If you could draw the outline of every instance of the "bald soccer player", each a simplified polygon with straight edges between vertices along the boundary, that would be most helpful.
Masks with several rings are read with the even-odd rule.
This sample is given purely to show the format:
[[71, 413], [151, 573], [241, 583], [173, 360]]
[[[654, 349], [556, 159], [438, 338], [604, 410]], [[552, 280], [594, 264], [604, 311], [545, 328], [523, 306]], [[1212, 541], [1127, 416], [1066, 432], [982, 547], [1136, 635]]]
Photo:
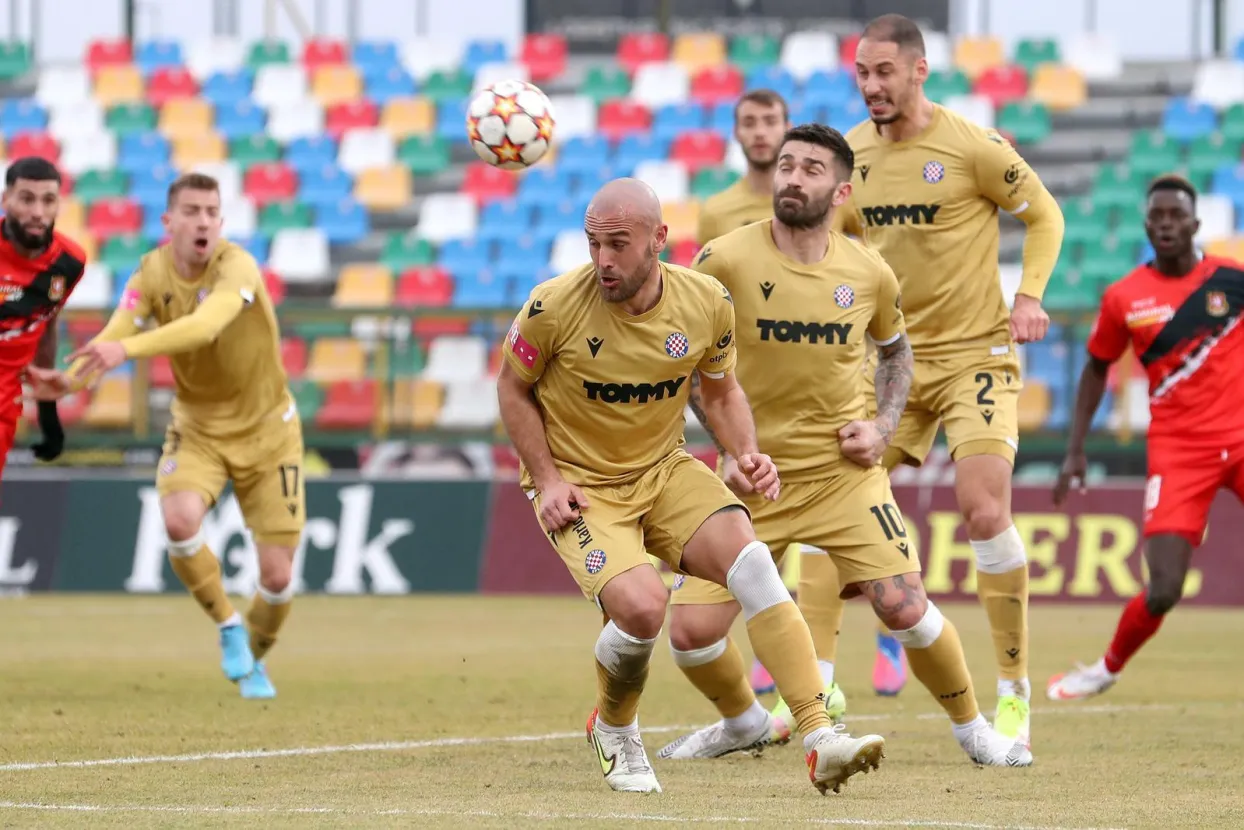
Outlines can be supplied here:
[[[1059, 207], [1033, 170], [1005, 139], [926, 99], [923, 89], [929, 70], [920, 28], [901, 15], [884, 15], [867, 25], [856, 55], [857, 83], [871, 116], [846, 135], [856, 154], [852, 197], [839, 213], [839, 226], [863, 238], [894, 269], [901, 290], [915, 365], [910, 401], [882, 462], [890, 470], [902, 462], [919, 467], [931, 448], [941, 424], [956, 468], [955, 494], [975, 556], [979, 596], [990, 622], [998, 668], [996, 725], [1000, 732], [1030, 745], [1030, 686], [1028, 678], [1028, 571], [1025, 547], [1011, 517], [1011, 476], [1018, 444], [1018, 399], [1022, 380], [1015, 345], [1043, 339], [1049, 323], [1040, 301], [1060, 251], [1064, 225]], [[998, 261], [1000, 209], [1014, 215], [1027, 225], [1022, 280], [1010, 313], [1001, 290]]]
[[[980, 714], [957, 630], [924, 592], [917, 551], [895, 506], [887, 472], [878, 465], [906, 403], [913, 364], [895, 275], [874, 250], [829, 229], [831, 212], [851, 193], [852, 151], [841, 134], [820, 124], [804, 124], [787, 131], [780, 150], [774, 184], [774, 218], [741, 228], [710, 242], [696, 259], [695, 268], [719, 278], [731, 293], [737, 313], [738, 373], [755, 408], [759, 450], [772, 454], [786, 478], [779, 501], [762, 499], [728, 454], [719, 463], [721, 476], [750, 509], [758, 536], [779, 552], [796, 539], [826, 551], [836, 567], [835, 599], [863, 594], [906, 649], [913, 672], [947, 712], [956, 739], [973, 762], [993, 766], [1028, 766], [1033, 760], [1026, 746], [996, 733]], [[672, 742], [658, 753], [664, 759], [712, 758], [782, 740], [790, 729], [758, 704], [747, 683], [738, 649], [727, 635], [740, 607], [723, 588], [691, 576], [673, 591], [670, 642], [675, 661], [693, 685], [717, 708], [721, 721]], [[876, 418], [866, 418], [866, 399], [859, 382], [866, 356], [866, 334], [877, 343]], [[804, 604], [826, 586], [801, 586]]]
[[655, 193], [639, 180], [621, 179], [606, 184], [591, 201], [584, 220], [592, 262], [537, 285], [516, 318], [504, 344], [498, 392], [502, 421], [521, 458], [521, 480], [541, 527], [587, 597], [599, 607], [606, 620], [596, 643], [597, 706], [587, 721], [587, 738], [608, 786], [621, 792], [661, 791], [641, 739], [637, 713], [654, 644], [664, 620], [669, 593], [647, 554], [661, 558], [677, 573], [692, 574], [725, 588], [741, 607], [754, 650], [773, 674], [803, 734], [808, 775], [819, 791], [837, 790], [852, 774], [879, 765], [885, 743], [879, 735], [852, 738], [828, 721], [810, 633], [781, 579], [769, 549], [755, 537], [747, 510], [712, 471], [683, 450], [684, 414], [692, 371], [703, 373], [703, 404], [709, 420], [753, 489], [775, 500], [781, 484], [770, 457], [757, 452], [755, 429], [747, 399], [735, 378], [734, 310], [729, 293], [714, 278], [658, 260], [668, 234]]
[[[69, 357], [74, 361], [68, 373], [31, 371], [35, 397], [56, 398], [85, 385], [130, 359], [170, 356], [176, 393], [157, 478], [172, 570], [219, 628], [223, 671], [245, 698], [270, 698], [277, 694], [262, 662], [289, 613], [293, 592], [292, 563], [305, 521], [302, 431], [281, 359], [278, 323], [257, 263], [245, 250], [221, 238], [222, 220], [218, 182], [202, 174], [186, 174], [170, 185], [164, 222], [171, 241], [145, 256], [127, 283], [118, 308], [97, 337]], [[224, 592], [218, 558], [203, 540], [202, 519], [230, 480], [259, 554], [259, 584], [244, 621]]]

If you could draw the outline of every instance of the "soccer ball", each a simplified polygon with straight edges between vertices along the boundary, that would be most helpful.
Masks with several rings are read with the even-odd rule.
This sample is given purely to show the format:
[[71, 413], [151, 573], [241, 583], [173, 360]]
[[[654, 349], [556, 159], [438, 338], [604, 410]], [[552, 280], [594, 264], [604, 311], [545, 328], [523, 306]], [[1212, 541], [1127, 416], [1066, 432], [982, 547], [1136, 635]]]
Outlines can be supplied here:
[[477, 93], [470, 102], [467, 113], [467, 132], [472, 146], [479, 158], [491, 165], [510, 170], [525, 168], [534, 164], [547, 152], [551, 142], [554, 120], [550, 101], [538, 87], [524, 81], [506, 80], [496, 83]]

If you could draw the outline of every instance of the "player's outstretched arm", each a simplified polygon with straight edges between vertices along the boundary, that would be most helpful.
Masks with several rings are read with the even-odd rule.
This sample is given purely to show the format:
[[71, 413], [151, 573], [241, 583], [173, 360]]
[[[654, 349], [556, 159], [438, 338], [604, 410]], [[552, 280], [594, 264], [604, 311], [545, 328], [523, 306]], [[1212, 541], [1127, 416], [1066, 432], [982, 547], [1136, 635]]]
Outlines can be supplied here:
[[578, 487], [565, 481], [556, 467], [547, 439], [542, 413], [533, 394], [533, 383], [523, 378], [507, 361], [503, 360], [498, 377], [498, 401], [502, 423], [522, 462], [532, 477], [539, 495], [540, 517], [549, 531], [556, 531], [578, 519], [581, 510], [589, 507], [586, 497]]
[[240, 314], [247, 304], [246, 297], [239, 291], [223, 290], [218, 286], [199, 306], [194, 312], [150, 331], [134, 335], [121, 340], [127, 356], [133, 358], [170, 355], [202, 348], [212, 343], [229, 324]]
[[1080, 376], [1074, 407], [1067, 450], [1054, 490], [1053, 497], [1055, 506], [1061, 506], [1072, 486], [1076, 486], [1083, 494], [1087, 463], [1084, 446], [1090, 426], [1103, 398], [1107, 383], [1110, 362], [1098, 358], [1090, 354]]

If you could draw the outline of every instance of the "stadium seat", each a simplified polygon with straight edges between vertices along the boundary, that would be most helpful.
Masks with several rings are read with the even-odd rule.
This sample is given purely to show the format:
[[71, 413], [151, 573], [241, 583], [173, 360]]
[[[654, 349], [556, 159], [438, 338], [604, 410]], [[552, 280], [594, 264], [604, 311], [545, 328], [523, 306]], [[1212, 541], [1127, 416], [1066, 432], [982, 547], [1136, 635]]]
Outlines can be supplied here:
[[[57, 229], [86, 246], [95, 239], [87, 230], [86, 218], [87, 210], [81, 201], [72, 196], [61, 200], [60, 208], [57, 220]], [[88, 257], [88, 262], [94, 261], [97, 257]]]
[[212, 106], [202, 99], [183, 98], [170, 101], [163, 105], [160, 111], [158, 127], [163, 134], [174, 141], [187, 137], [195, 137], [213, 129], [215, 115]]
[[1244, 62], [1218, 60], [1201, 62], [1196, 67], [1190, 99], [1196, 104], [1206, 104], [1217, 110], [1222, 110], [1234, 104], [1244, 103]]
[[246, 67], [246, 47], [241, 40], [231, 37], [211, 37], [196, 40], [189, 45], [186, 52], [186, 65], [194, 77], [201, 83], [218, 74], [233, 74]]
[[1178, 143], [1168, 137], [1161, 130], [1149, 132], [1139, 132], [1134, 135], [1131, 149], [1127, 163], [1134, 175], [1146, 180], [1175, 170], [1182, 164], [1183, 156], [1182, 149]]
[[1064, 63], [1075, 68], [1089, 81], [1110, 80], [1120, 77], [1123, 71], [1123, 63], [1118, 45], [1110, 35], [1095, 33], [1086, 33], [1073, 37], [1062, 45], [1062, 50]]
[[172, 156], [174, 166], [183, 169], [192, 168], [201, 164], [221, 162], [227, 158], [227, 146], [222, 136], [210, 131], [195, 135], [187, 135], [174, 140]]
[[[379, 383], [372, 379], [338, 381], [327, 386], [323, 403], [317, 412], [314, 421], [317, 428], [329, 430], [338, 429], [351, 429], [358, 430], [370, 428], [377, 420], [378, 407], [382, 406]], [[379, 412], [383, 417], [383, 409]]]
[[107, 127], [102, 108], [93, 101], [85, 101], [72, 104], [63, 104], [52, 110], [46, 130], [58, 141], [63, 142], [73, 138], [85, 136], [95, 136], [105, 132], [111, 132]]
[[1002, 43], [998, 38], [990, 36], [984, 37], [962, 37], [955, 43], [953, 55], [955, 66], [962, 71], [971, 79], [976, 79], [988, 69], [1001, 66], [1006, 63]]
[[468, 135], [465, 128], [466, 112], [469, 98], [464, 97], [451, 99], [440, 99], [437, 104], [437, 120], [435, 135], [451, 144], [466, 144], [468, 140]]
[[305, 373], [308, 357], [308, 349], [307, 342], [299, 337], [287, 336], [282, 338], [280, 342], [282, 363], [290, 377], [301, 378]]
[[87, 45], [86, 62], [87, 67], [95, 72], [104, 68], [119, 65], [128, 65], [133, 63], [133, 53], [131, 45], [127, 39], [119, 38], [115, 39], [100, 39], [92, 41]]
[[127, 427], [132, 423], [133, 405], [130, 375], [116, 373], [102, 377], [91, 395], [82, 419], [85, 426], [102, 429], [113, 429]]
[[425, 429], [435, 425], [443, 401], [443, 387], [438, 383], [408, 378], [399, 378], [394, 382], [391, 412], [391, 422], [395, 427]]
[[114, 168], [117, 162], [117, 144], [115, 136], [106, 132], [101, 132], [95, 135], [82, 135], [70, 137], [63, 143], [59, 159], [59, 165], [63, 173], [73, 176], [78, 176], [90, 170]]
[[102, 67], [95, 76], [94, 99], [102, 106], [110, 106], [121, 103], [142, 101], [144, 94], [144, 85], [142, 76], [136, 68], [130, 65], [108, 66]]
[[351, 198], [348, 193], [336, 202], [319, 204], [316, 209], [316, 227], [322, 232], [329, 243], [333, 245], [353, 244], [362, 241], [370, 230], [370, 222], [366, 209]]
[[450, 164], [450, 151], [448, 141], [434, 136], [410, 136], [399, 145], [397, 161], [409, 169], [415, 176], [425, 176], [437, 174], [449, 168]]
[[670, 159], [681, 163], [689, 172], [694, 173], [705, 167], [715, 167], [724, 161], [726, 149], [726, 141], [719, 134], [709, 131], [685, 132], [671, 144]]
[[366, 77], [386, 73], [392, 69], [401, 70], [401, 64], [397, 44], [389, 41], [359, 41], [353, 44], [350, 61]]
[[147, 98], [154, 106], [161, 106], [168, 102], [179, 99], [190, 98], [197, 95], [199, 91], [198, 85], [194, 78], [188, 70], [182, 67], [163, 67], [155, 71], [148, 81], [146, 91]]
[[310, 71], [329, 65], [337, 65], [344, 64], [347, 60], [348, 51], [344, 42], [336, 40], [323, 38], [312, 38], [303, 46], [302, 62]]
[[116, 105], [108, 109], [105, 118], [105, 126], [120, 136], [124, 136], [136, 133], [149, 133], [154, 132], [157, 122], [157, 113], [149, 104], [138, 102], [131, 102]]
[[329, 248], [327, 239], [321, 231], [315, 228], [287, 228], [279, 231], [273, 236], [269, 264], [288, 282], [317, 282], [327, 278], [330, 270]]
[[396, 165], [375, 167], [361, 171], [355, 180], [353, 194], [353, 198], [372, 211], [389, 212], [401, 209], [408, 205], [412, 197], [412, 175], [407, 167]]
[[671, 58], [672, 62], [679, 65], [690, 75], [694, 75], [703, 70], [723, 66], [726, 59], [726, 46], [724, 37], [718, 33], [703, 32], [680, 34], [675, 38], [672, 49]]
[[501, 81], [514, 80], [526, 82], [530, 80], [526, 65], [519, 62], [491, 62], [480, 65], [472, 77], [471, 95]]
[[694, 198], [702, 199], [724, 190], [735, 182], [739, 178], [739, 174], [722, 167], [700, 169], [694, 176], [691, 185], [691, 194]]
[[405, 270], [399, 277], [396, 290], [396, 304], [403, 307], [421, 306], [440, 307], [448, 305], [453, 295], [453, 281], [447, 272], [436, 266], [422, 266]]
[[477, 229], [477, 210], [475, 200], [467, 195], [438, 193], [429, 195], [423, 202], [419, 214], [418, 235], [422, 238], [438, 244], [451, 239], [461, 239], [474, 237]]
[[862, 38], [862, 34], [856, 33], [842, 38], [839, 43], [839, 64], [844, 69], [854, 68], [854, 66], [859, 43]]
[[258, 232], [258, 207], [248, 199], [242, 197], [222, 201], [222, 213], [225, 223], [225, 233], [229, 239], [250, 239]]
[[10, 158], [19, 158], [25, 156], [35, 156], [44, 158], [54, 163], [58, 162], [61, 150], [59, 143], [51, 135], [40, 133], [22, 133], [11, 138], [8, 142], [7, 150]]
[[975, 81], [974, 92], [989, 99], [996, 108], [1008, 102], [1021, 99], [1026, 95], [1028, 82], [1026, 71], [1022, 67], [1002, 65], [988, 68], [982, 71]]
[[971, 91], [971, 83], [966, 74], [958, 70], [949, 70], [940, 72], [931, 72], [925, 86], [926, 95], [932, 100], [939, 103], [944, 103], [947, 99], [957, 96], [968, 95]]
[[564, 35], [544, 33], [527, 33], [520, 50], [520, 59], [527, 67], [531, 79], [537, 83], [558, 77], [565, 71], [568, 54], [568, 45]]
[[838, 46], [836, 37], [832, 33], [817, 31], [802, 31], [787, 35], [781, 46], [779, 64], [798, 81], [807, 81], [817, 70], [832, 71], [839, 66]]
[[1052, 124], [1049, 111], [1043, 104], [1029, 100], [1008, 103], [1002, 107], [997, 116], [998, 129], [1010, 135], [1018, 144], [1031, 144], [1044, 140], [1052, 131]]
[[201, 91], [202, 97], [214, 106], [219, 107], [237, 104], [243, 102], [251, 103], [250, 98], [254, 80], [253, 73], [247, 69], [240, 69], [230, 73], [216, 73], [207, 78], [203, 83]]
[[583, 94], [552, 96], [550, 100], [556, 123], [553, 148], [558, 151], [566, 140], [577, 137], [595, 135], [597, 127], [597, 107], [592, 99]]
[[391, 304], [394, 296], [394, 282], [392, 274], [384, 265], [353, 264], [345, 267], [341, 270], [332, 300], [332, 306], [343, 308], [382, 308]]
[[430, 133], [435, 125], [435, 109], [432, 103], [424, 98], [403, 98], [389, 101], [384, 107], [380, 119], [380, 126], [386, 130], [398, 141], [414, 135]]
[[467, 42], [464, 49], [461, 65], [466, 74], [473, 76], [484, 64], [507, 62], [510, 58], [508, 47], [504, 41], [493, 39], [475, 39]]
[[387, 236], [379, 261], [397, 273], [412, 267], [432, 264], [434, 260], [434, 251], [431, 243], [410, 232], [394, 231]]
[[417, 91], [417, 86], [408, 73], [399, 64], [371, 74], [364, 70], [364, 93], [369, 101], [380, 107], [387, 105], [390, 101], [413, 97]]
[[0, 42], [0, 79], [7, 80], [17, 80], [28, 74], [33, 69], [29, 45], [23, 42], [6, 41], [8, 42]]
[[[129, 184], [129, 179], [122, 171], [115, 169], [109, 170], [89, 170], [76, 180], [74, 190], [74, 196], [83, 203], [90, 204], [101, 199], [122, 197], [128, 192]], [[63, 202], [62, 205], [62, 217], [59, 221], [63, 221]]]
[[707, 103], [729, 102], [733, 104], [744, 91], [744, 78], [737, 68], [725, 64], [702, 69], [693, 76], [690, 85], [690, 97], [695, 100]]
[[348, 338], [323, 337], [314, 341], [311, 345], [304, 378], [320, 383], [330, 383], [338, 381], [362, 379], [366, 376], [367, 360], [363, 345], [360, 341]]
[[324, 111], [315, 100], [304, 100], [298, 102], [276, 105], [269, 110], [268, 134], [281, 143], [288, 144], [300, 138], [311, 138], [321, 135], [324, 131]]
[[338, 162], [345, 171], [356, 176], [368, 169], [389, 167], [396, 162], [396, 150], [392, 138], [386, 131], [379, 129], [364, 128], [350, 130], [343, 135], [339, 149]]
[[651, 125], [651, 114], [648, 108], [637, 102], [625, 100], [611, 100], [602, 104], [598, 112], [598, 128], [601, 134], [610, 139], [617, 139], [630, 134], [647, 132]]
[[0, 128], [8, 139], [18, 135], [44, 132], [48, 128], [49, 118], [47, 110], [31, 99], [9, 99], [0, 104]]
[[942, 73], [955, 71], [954, 47], [950, 38], [946, 33], [932, 30], [923, 31], [926, 58], [931, 72]]
[[1208, 255], [1221, 257], [1244, 262], [1244, 236], [1231, 236], [1231, 237], [1212, 240], [1205, 245], [1205, 251]]
[[1186, 162], [1188, 176], [1195, 178], [1201, 178], [1212, 175], [1219, 167], [1231, 167], [1240, 164], [1242, 142], [1240, 138], [1230, 139], [1217, 132], [1193, 141], [1189, 147]]
[[274, 202], [279, 202], [293, 199], [298, 189], [298, 178], [294, 171], [282, 162], [266, 162], [252, 165], [248, 170], [243, 181], [243, 190], [247, 196], [261, 206]]
[[45, 108], [54, 109], [66, 105], [73, 105], [93, 100], [90, 75], [83, 66], [50, 66], [40, 70], [33, 99]]
[[252, 98], [259, 105], [269, 109], [279, 105], [300, 102], [308, 96], [307, 76], [303, 68], [297, 65], [280, 63], [262, 65], [256, 70]]
[[1051, 398], [1049, 389], [1040, 379], [1026, 378], [1020, 393], [1018, 403], [1018, 425], [1021, 432], [1035, 431], [1041, 429], [1048, 419], [1051, 408]]
[[184, 62], [181, 46], [178, 42], [170, 40], [154, 40], [144, 42], [139, 45], [134, 55], [134, 63], [145, 77], [150, 77], [161, 70], [173, 67], [180, 67]]
[[141, 212], [137, 205], [125, 199], [105, 199], [97, 202], [90, 207], [86, 219], [87, 228], [98, 237], [104, 238], [124, 234], [135, 234], [140, 230], [142, 219]]
[[65, 302], [65, 308], [70, 310], [83, 309], [102, 309], [109, 308], [113, 297], [113, 282], [111, 270], [106, 266], [97, 262], [92, 262], [87, 265], [82, 277], [74, 291]]
[[447, 70], [456, 70], [463, 58], [463, 45], [452, 38], [423, 37], [413, 39], [404, 44], [401, 53], [401, 63], [417, 82], [423, 82], [434, 73]]
[[1172, 138], [1183, 143], [1187, 143], [1197, 138], [1211, 134], [1217, 128], [1217, 118], [1214, 108], [1208, 104], [1195, 102], [1187, 98], [1175, 97], [1168, 100], [1163, 114], [1162, 129]]
[[1030, 97], [1055, 110], [1068, 110], [1083, 106], [1087, 101], [1088, 92], [1086, 80], [1079, 70], [1073, 67], [1050, 64], [1042, 64], [1035, 69], [1029, 91]]
[[1058, 43], [1055, 39], [1049, 38], [1034, 39], [1028, 38], [1020, 41], [1017, 46], [1015, 56], [1015, 63], [1022, 67], [1031, 75], [1040, 66], [1050, 64], [1058, 64], [1062, 61]]
[[1230, 197], [1220, 194], [1201, 194], [1197, 201], [1197, 217], [1202, 224], [1196, 236], [1196, 244], [1202, 245], [1211, 240], [1228, 238], [1236, 231], [1235, 207]]
[[363, 78], [355, 67], [348, 65], [329, 64], [321, 65], [314, 69], [311, 81], [311, 92], [323, 108], [327, 108], [340, 104], [356, 101], [363, 94]]
[[678, 104], [688, 99], [690, 90], [690, 80], [686, 70], [677, 64], [665, 62], [651, 62], [640, 65], [635, 73], [630, 98], [651, 109], [669, 104]]
[[462, 381], [476, 381], [485, 377], [488, 363], [488, 348], [483, 338], [473, 336], [439, 337], [431, 343], [428, 351], [427, 360], [421, 378], [447, 384]]
[[482, 429], [494, 426], [499, 420], [499, 405], [497, 397], [495, 379], [484, 381], [447, 383], [444, 403], [437, 420], [437, 425], [446, 429]]
[[996, 126], [996, 117], [994, 105], [988, 98], [977, 95], [959, 95], [947, 97], [943, 102], [944, 106], [982, 127], [988, 129]]
[[648, 63], [668, 61], [669, 55], [669, 40], [666, 34], [652, 32], [628, 32], [620, 36], [617, 52], [617, 62], [629, 75], [634, 75], [641, 66]]
[[755, 69], [779, 63], [781, 46], [777, 38], [761, 34], [747, 34], [734, 36], [730, 43], [728, 61], [746, 74]]
[[599, 103], [612, 99], [618, 99], [623, 98], [629, 94], [631, 86], [630, 77], [625, 70], [617, 66], [601, 66], [597, 65], [588, 69], [580, 92]]
[[[817, 70], [805, 81], [803, 93], [798, 99], [804, 106], [817, 107], [839, 107], [858, 99], [859, 93], [854, 78], [846, 73], [838, 70], [831, 71]], [[797, 106], [799, 102], [792, 102]]]
[[700, 209], [699, 203], [693, 200], [677, 202], [671, 202], [663, 205], [663, 218], [668, 227], [668, 238], [672, 241], [678, 241], [695, 238], [697, 229]]
[[582, 229], [562, 231], [555, 237], [549, 263], [550, 269], [558, 274], [582, 265], [590, 260], [590, 252]]
[[706, 108], [698, 102], [688, 102], [680, 104], [672, 104], [661, 107], [653, 112], [652, 137], [668, 143], [683, 133], [703, 129], [706, 124]]
[[215, 130], [228, 141], [244, 138], [263, 132], [266, 128], [267, 114], [263, 109], [248, 99], [216, 105], [216, 116]]
[[467, 169], [464, 180], [459, 192], [472, 197], [481, 204], [496, 200], [513, 196], [518, 186], [517, 178], [511, 172], [480, 162], [471, 164]]
[[338, 153], [338, 147], [331, 137], [322, 135], [301, 138], [289, 143], [284, 155], [284, 160], [291, 168], [300, 173], [306, 170], [335, 164]]

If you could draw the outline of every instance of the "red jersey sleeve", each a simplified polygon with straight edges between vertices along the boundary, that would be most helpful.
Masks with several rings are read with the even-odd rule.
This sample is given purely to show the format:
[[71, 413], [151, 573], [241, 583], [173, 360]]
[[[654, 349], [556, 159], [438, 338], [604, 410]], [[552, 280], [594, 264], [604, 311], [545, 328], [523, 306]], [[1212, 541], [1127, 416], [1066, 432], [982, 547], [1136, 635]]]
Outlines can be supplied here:
[[1108, 289], [1103, 296], [1099, 313], [1087, 340], [1087, 350], [1094, 358], [1111, 364], [1121, 357], [1130, 344], [1130, 335], [1115, 292]]

